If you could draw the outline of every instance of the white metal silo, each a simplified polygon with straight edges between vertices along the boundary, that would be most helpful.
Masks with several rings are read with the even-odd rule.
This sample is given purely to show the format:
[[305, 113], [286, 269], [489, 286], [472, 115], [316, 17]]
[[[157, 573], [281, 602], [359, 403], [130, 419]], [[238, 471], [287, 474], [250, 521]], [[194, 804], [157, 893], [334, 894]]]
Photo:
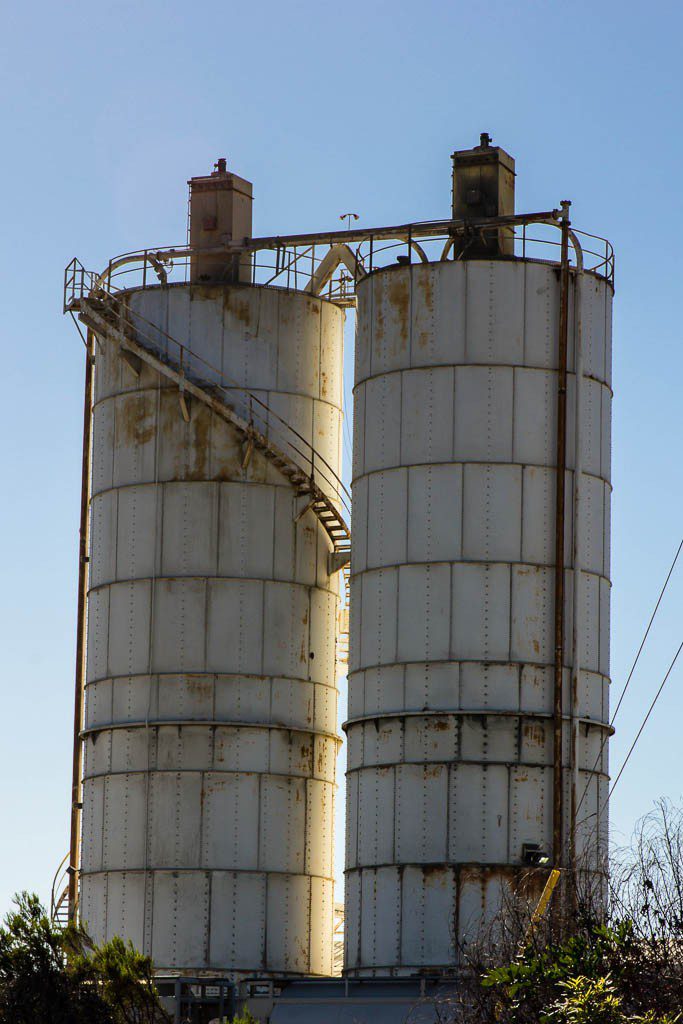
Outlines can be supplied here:
[[[97, 942], [119, 934], [153, 957], [157, 971], [240, 976], [328, 975], [332, 972], [333, 890], [333, 820], [337, 747], [335, 646], [339, 584], [328, 558], [334, 546], [303, 484], [313, 471], [333, 498], [340, 469], [343, 309], [325, 299], [295, 290], [217, 283], [227, 264], [193, 257], [193, 276], [207, 282], [129, 288], [104, 303], [96, 355], [93, 419], [82, 855], [80, 866], [80, 917]], [[242, 434], [212, 406], [215, 383], [222, 382], [221, 401], [247, 425]], [[96, 330], [97, 288], [81, 304], [81, 316]], [[251, 439], [252, 428], [274, 444], [268, 456]], [[220, 229], [220, 218], [201, 210], [203, 229]], [[191, 390], [202, 379], [205, 401]]]
[[[562, 280], [559, 263], [515, 257], [499, 226], [491, 236], [502, 251], [487, 259], [485, 232], [477, 234], [470, 259], [466, 232], [444, 248], [444, 259], [378, 268], [357, 284], [358, 316], [355, 369], [353, 515], [347, 789], [346, 972], [350, 976], [403, 974], [454, 967], [459, 947], [499, 905], [501, 890], [531, 870], [541, 887], [551, 866], [572, 863], [600, 875], [606, 839], [609, 625], [610, 416], [612, 282], [598, 273], [566, 272], [567, 358], [564, 548], [563, 652], [559, 692], [555, 680], [556, 484]], [[554, 844], [554, 800], [561, 798], [560, 836]], [[572, 814], [584, 792], [580, 829]], [[466, 194], [479, 202], [480, 192], [469, 185]], [[578, 350], [581, 389], [576, 390]], [[574, 504], [574, 476], [581, 481]]]

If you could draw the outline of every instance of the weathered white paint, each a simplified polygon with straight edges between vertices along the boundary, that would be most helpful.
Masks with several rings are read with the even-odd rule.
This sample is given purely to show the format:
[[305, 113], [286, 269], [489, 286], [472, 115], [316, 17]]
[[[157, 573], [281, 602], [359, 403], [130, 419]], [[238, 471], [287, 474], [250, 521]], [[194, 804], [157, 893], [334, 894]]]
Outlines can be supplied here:
[[[339, 582], [326, 571], [330, 542], [311, 511], [295, 522], [303, 503], [286, 479], [256, 452], [243, 470], [244, 453], [229, 425], [196, 400], [190, 402], [190, 422], [181, 416], [178, 390], [143, 364], [139, 378], [107, 342], [97, 351], [93, 457], [91, 571], [88, 611], [87, 684], [81, 915], [96, 942], [121, 934], [153, 957], [157, 969], [231, 974], [330, 974], [332, 969], [333, 885], [333, 818], [336, 754], [335, 638]], [[197, 355], [185, 372], [249, 389], [294, 427], [340, 474], [343, 312], [328, 302], [298, 293], [255, 287], [173, 287], [130, 291], [126, 300], [146, 343], [177, 357], [164, 331]], [[282, 425], [269, 413], [265, 428], [281, 443]], [[248, 417], [250, 402], [236, 389], [234, 403]]]
[[[552, 847], [552, 781], [554, 478], [559, 276], [555, 266], [533, 262], [480, 260], [393, 267], [360, 282], [356, 360], [347, 799], [346, 969], [350, 974], [405, 973], [454, 964], [458, 946], [498, 904], [501, 888], [521, 864], [524, 843]], [[580, 295], [584, 358], [582, 388], [582, 482], [579, 505], [582, 527], [580, 718], [596, 721], [580, 727], [579, 794], [589, 787], [580, 815], [588, 824], [579, 834], [580, 855], [594, 868], [605, 850], [606, 811], [594, 825], [606, 798], [607, 751], [593, 773], [608, 718], [611, 339], [611, 286], [586, 274]], [[570, 714], [574, 420], [574, 316], [570, 321], [566, 533], [566, 716]], [[568, 768], [570, 729], [565, 722], [565, 763]]]

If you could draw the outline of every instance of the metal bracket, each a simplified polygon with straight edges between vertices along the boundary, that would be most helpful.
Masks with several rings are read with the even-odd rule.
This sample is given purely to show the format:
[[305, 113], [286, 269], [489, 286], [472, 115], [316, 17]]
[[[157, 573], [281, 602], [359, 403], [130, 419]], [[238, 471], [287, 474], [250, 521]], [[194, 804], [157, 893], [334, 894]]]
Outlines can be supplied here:
[[139, 378], [141, 373], [142, 361], [140, 357], [121, 345], [119, 352], [122, 359], [128, 366], [134, 374], [135, 376]]
[[251, 460], [254, 448], [254, 442], [253, 437], [250, 436], [243, 446], [243, 455], [241, 467], [242, 471], [245, 471], [248, 467]]
[[311, 499], [304, 505], [296, 515], [293, 520], [296, 525], [302, 518], [303, 518], [307, 511], [311, 509], [315, 503], [315, 499]]
[[350, 551], [341, 551], [337, 552], [333, 551], [328, 553], [328, 575], [332, 576], [351, 562], [351, 552]]
[[182, 383], [179, 388], [178, 396], [181, 414], [186, 423], [190, 423], [190, 399], [186, 394]]

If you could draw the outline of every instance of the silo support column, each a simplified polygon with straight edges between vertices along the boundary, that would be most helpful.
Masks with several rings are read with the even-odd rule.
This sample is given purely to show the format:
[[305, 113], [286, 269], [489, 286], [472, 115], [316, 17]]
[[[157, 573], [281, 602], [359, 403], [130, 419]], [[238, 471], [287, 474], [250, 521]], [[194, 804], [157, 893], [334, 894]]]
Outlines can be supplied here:
[[565, 615], [564, 569], [565, 555], [565, 482], [566, 460], [567, 404], [568, 299], [569, 293], [569, 202], [562, 201], [561, 239], [561, 284], [558, 345], [556, 471], [555, 542], [554, 650], [553, 739], [553, 838], [552, 861], [554, 867], [561, 868], [565, 859], [563, 853], [563, 783], [562, 760], [563, 702], [563, 678]]
[[70, 831], [68, 902], [68, 914], [70, 922], [75, 920], [78, 903], [78, 876], [80, 860], [82, 790], [82, 741], [85, 671], [85, 640], [88, 563], [88, 543], [91, 451], [93, 369], [94, 363], [94, 334], [89, 330], [87, 334], [83, 419], [82, 471], [79, 537], [79, 552], [74, 715]]

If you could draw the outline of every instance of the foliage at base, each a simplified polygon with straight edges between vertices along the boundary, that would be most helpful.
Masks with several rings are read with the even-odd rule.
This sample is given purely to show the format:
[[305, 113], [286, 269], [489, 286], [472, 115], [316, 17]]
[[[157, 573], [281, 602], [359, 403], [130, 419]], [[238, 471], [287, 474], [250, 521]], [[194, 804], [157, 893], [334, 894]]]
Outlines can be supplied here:
[[62, 927], [51, 922], [37, 896], [22, 892], [14, 901], [16, 909], [7, 914], [0, 932], [0, 1024], [160, 1024], [171, 1020], [161, 1007], [154, 984], [152, 962], [118, 937], [100, 947], [94, 945], [82, 927], [73, 925]]

